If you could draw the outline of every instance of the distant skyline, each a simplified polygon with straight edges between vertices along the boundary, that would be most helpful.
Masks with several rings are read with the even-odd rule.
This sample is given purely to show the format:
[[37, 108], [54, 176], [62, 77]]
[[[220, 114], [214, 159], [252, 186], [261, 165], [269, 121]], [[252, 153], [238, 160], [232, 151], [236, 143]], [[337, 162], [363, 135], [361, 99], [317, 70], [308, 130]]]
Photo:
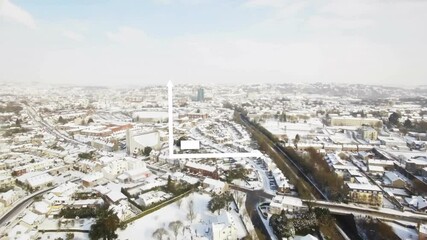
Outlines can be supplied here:
[[368, 84], [394, 86], [406, 86], [425, 85], [427, 81], [427, 25], [427, 1], [415, 0], [336, 0], [332, 1], [300, 0], [150, 0], [143, 1], [59, 0], [32, 1], [28, 0], [0, 0], [0, 82], [35, 82], [63, 84], [120, 86], [127, 85], [166, 84], [169, 79], [176, 84], [206, 84], [217, 83], [222, 84], [323, 82]]

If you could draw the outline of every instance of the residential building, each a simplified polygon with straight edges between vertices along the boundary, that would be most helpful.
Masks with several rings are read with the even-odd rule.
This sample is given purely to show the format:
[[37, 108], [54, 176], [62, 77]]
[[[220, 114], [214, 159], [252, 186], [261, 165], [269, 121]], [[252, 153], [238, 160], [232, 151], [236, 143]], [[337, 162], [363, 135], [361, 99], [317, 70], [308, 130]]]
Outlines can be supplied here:
[[363, 127], [359, 129], [359, 133], [364, 140], [369, 141], [376, 141], [378, 137], [378, 133], [375, 129], [371, 127], [363, 126]]
[[369, 184], [351, 183], [347, 183], [346, 185], [348, 192], [348, 200], [352, 202], [373, 205], [378, 206], [382, 206], [383, 202], [383, 196], [382, 191], [378, 186]]
[[378, 125], [382, 124], [381, 120], [373, 118], [364, 118], [346, 117], [332, 117], [331, 120], [331, 126], [359, 126], [368, 125], [374, 127], [378, 126]]
[[385, 172], [383, 176], [383, 179], [384, 185], [397, 188], [403, 188], [406, 186], [406, 182], [395, 173], [393, 172]]
[[274, 197], [273, 198], [270, 204], [270, 213], [273, 214], [279, 214], [283, 211], [292, 212], [298, 212], [298, 211], [306, 209], [306, 207], [300, 198], [278, 195]]
[[190, 161], [188, 161], [185, 165], [185, 166], [189, 171], [189, 172], [193, 174], [198, 175], [209, 177], [214, 179], [218, 179], [219, 177], [217, 168], [214, 166], [207, 165], [194, 162]]
[[224, 193], [224, 192], [228, 190], [228, 184], [225, 182], [224, 182], [210, 178], [205, 178], [203, 182], [203, 186], [207, 192], [212, 192], [218, 194]]
[[218, 217], [216, 222], [212, 223], [212, 239], [215, 240], [233, 240], [237, 239], [237, 229], [234, 221], [233, 218], [230, 213], [226, 211], [222, 211], [220, 215]]

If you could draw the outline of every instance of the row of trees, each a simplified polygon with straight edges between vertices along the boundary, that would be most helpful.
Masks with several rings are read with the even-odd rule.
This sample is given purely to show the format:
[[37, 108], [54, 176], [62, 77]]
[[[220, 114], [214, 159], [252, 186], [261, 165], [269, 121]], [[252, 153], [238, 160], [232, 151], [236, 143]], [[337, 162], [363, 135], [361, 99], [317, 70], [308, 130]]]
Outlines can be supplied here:
[[340, 177], [329, 168], [329, 166], [322, 156], [316, 149], [312, 148], [307, 149], [308, 156], [304, 157], [299, 156], [292, 147], [289, 147], [284, 148], [285, 152], [289, 155], [289, 157], [296, 161], [306, 175], [314, 179], [318, 186], [327, 196], [330, 200], [337, 201], [343, 201], [345, 197], [344, 180]]
[[394, 112], [389, 116], [388, 121], [388, 126], [389, 128], [394, 127], [400, 128], [401, 131], [405, 132], [409, 131], [420, 132], [424, 133], [427, 132], [427, 122], [425, 121], [419, 121], [415, 122], [411, 121], [408, 117], [402, 124], [400, 120], [402, 116], [400, 112]]
[[66, 208], [62, 208], [59, 214], [60, 217], [69, 218], [77, 218], [75, 217], [84, 218], [95, 218], [97, 215], [97, 208], [74, 208], [64, 207]]

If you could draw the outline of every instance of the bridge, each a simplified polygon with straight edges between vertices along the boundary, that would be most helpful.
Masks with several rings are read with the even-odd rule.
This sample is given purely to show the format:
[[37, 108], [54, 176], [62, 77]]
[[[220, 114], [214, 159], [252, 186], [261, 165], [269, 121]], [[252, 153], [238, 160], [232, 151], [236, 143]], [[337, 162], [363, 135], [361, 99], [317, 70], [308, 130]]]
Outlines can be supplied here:
[[363, 206], [354, 205], [350, 204], [329, 202], [325, 201], [303, 200], [303, 202], [312, 206], [317, 207], [327, 208], [331, 213], [341, 215], [353, 214], [354, 215], [369, 216], [375, 218], [392, 221], [404, 221], [413, 223], [417, 224], [420, 223], [427, 222], [427, 214], [418, 213], [409, 211], [403, 211], [386, 208]]

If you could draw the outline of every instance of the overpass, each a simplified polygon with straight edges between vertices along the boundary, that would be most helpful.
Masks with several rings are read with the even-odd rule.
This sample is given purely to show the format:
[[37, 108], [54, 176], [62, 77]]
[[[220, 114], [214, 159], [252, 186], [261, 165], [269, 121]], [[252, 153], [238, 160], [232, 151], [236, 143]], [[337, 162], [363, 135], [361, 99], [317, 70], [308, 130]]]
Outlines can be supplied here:
[[409, 211], [402, 211], [386, 208], [377, 208], [373, 207], [352, 205], [343, 203], [336, 203], [324, 201], [303, 200], [303, 202], [312, 206], [326, 208], [333, 214], [344, 215], [351, 214], [355, 215], [368, 216], [375, 218], [386, 220], [404, 221], [409, 222], [416, 224], [420, 223], [427, 222], [427, 214], [418, 213]]

